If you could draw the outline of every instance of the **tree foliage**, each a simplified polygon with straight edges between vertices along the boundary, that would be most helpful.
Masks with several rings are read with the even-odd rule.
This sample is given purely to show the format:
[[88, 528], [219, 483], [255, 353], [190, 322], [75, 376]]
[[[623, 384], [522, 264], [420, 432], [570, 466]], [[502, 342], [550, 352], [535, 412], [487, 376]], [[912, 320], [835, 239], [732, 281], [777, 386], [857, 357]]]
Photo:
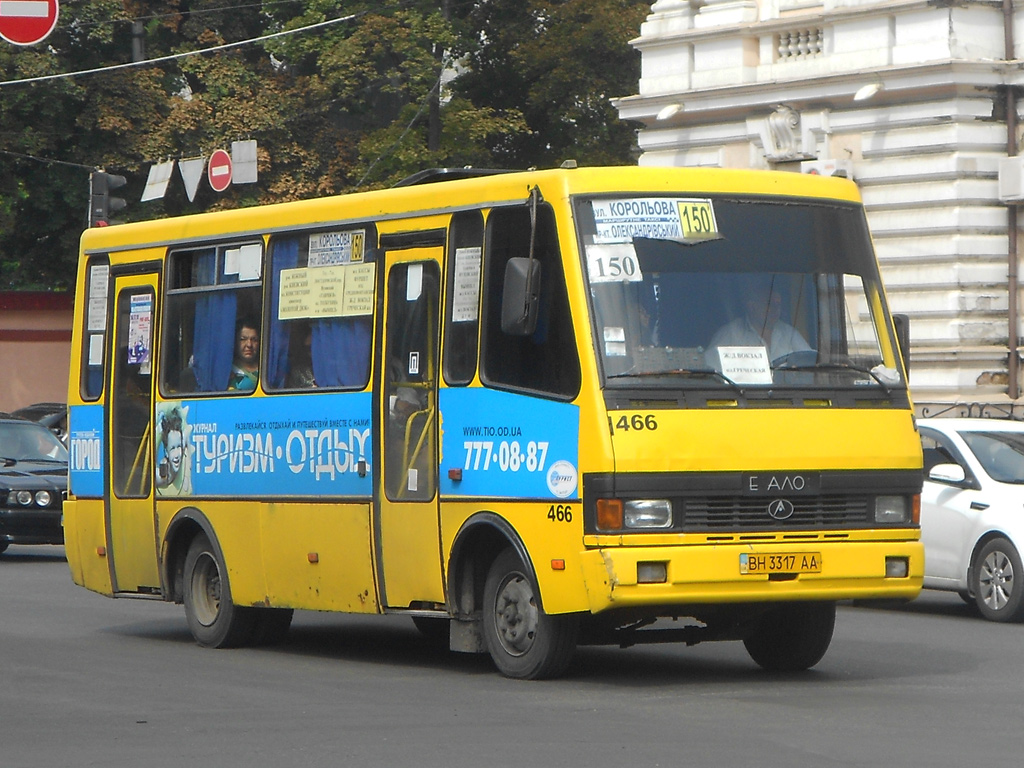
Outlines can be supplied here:
[[[64, 289], [73, 284], [78, 238], [87, 224], [89, 171], [99, 168], [127, 176], [129, 185], [116, 193], [130, 201], [122, 220], [144, 219], [387, 186], [427, 166], [548, 167], [570, 158], [589, 165], [631, 162], [634, 128], [619, 121], [609, 99], [635, 91], [640, 58], [629, 46], [651, 4], [638, 0], [275, 0], [259, 4], [228, 0], [62, 0], [58, 27], [43, 44], [24, 48], [0, 41], [0, 288]], [[163, 200], [138, 203], [150, 165], [163, 160], [202, 157], [241, 139], [256, 139], [259, 146], [259, 184], [234, 186], [221, 195], [202, 183], [193, 202], [176, 173]], [[99, 72], [18, 85], [10, 81], [89, 70]], [[142, 58], [140, 66], [110, 69], [133, 61]]]

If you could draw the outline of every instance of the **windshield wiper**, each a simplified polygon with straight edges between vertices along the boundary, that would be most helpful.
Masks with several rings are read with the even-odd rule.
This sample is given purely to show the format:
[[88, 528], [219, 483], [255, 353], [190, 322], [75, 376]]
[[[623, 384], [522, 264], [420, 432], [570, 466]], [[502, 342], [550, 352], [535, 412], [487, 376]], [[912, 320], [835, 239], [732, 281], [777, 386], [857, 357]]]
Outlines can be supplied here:
[[667, 376], [704, 377], [716, 378], [732, 388], [740, 395], [746, 395], [743, 387], [735, 381], [721, 372], [710, 368], [705, 369], [675, 369], [659, 371], [630, 371], [609, 375], [607, 379], [614, 379], [630, 377], [636, 377], [641, 378]]
[[868, 375], [881, 387], [887, 396], [891, 393], [891, 387], [878, 375], [873, 370], [866, 368], [845, 363], [816, 363], [812, 365], [798, 365], [786, 364], [773, 368], [773, 370], [788, 371], [844, 371], [848, 372]]

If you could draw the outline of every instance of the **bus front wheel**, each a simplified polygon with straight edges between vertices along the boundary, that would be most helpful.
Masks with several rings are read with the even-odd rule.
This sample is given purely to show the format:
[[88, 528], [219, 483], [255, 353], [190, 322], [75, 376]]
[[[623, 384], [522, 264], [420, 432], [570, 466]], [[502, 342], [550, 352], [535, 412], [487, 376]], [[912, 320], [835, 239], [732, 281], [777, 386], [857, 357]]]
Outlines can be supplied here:
[[565, 671], [574, 653], [579, 633], [579, 618], [574, 615], [549, 615], [540, 607], [536, 583], [513, 549], [505, 549], [493, 562], [486, 577], [484, 593], [483, 634], [487, 649], [498, 670], [507, 677], [521, 679], [541, 679], [557, 677]]
[[254, 609], [234, 605], [231, 601], [226, 568], [219, 555], [205, 535], [197, 535], [191, 543], [185, 559], [184, 568], [183, 600], [189, 629], [198, 644], [207, 647], [220, 648], [244, 645], [250, 641], [256, 628], [257, 618]]
[[765, 670], [776, 672], [789, 672], [807, 670], [823, 658], [830, 644], [834, 629], [836, 610], [835, 603], [789, 603], [770, 609], [761, 616], [743, 642], [750, 657]]

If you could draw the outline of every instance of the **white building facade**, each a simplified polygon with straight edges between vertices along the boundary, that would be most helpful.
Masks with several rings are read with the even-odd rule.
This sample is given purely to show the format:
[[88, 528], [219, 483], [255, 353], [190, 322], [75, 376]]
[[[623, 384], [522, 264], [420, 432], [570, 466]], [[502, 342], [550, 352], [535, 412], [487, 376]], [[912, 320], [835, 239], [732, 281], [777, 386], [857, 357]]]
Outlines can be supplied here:
[[1024, 158], [1014, 160], [1021, 137], [1016, 91], [1024, 84], [1024, 10], [1014, 10], [1013, 1], [941, 0], [657, 0], [633, 44], [643, 56], [639, 93], [614, 101], [622, 118], [639, 122], [640, 165], [738, 167], [845, 173], [858, 183], [864, 199], [892, 310], [911, 317], [911, 389], [920, 412], [936, 413], [957, 402], [975, 410], [1024, 412], [1019, 345], [1021, 330], [1017, 281], [1018, 202], [1024, 205]]

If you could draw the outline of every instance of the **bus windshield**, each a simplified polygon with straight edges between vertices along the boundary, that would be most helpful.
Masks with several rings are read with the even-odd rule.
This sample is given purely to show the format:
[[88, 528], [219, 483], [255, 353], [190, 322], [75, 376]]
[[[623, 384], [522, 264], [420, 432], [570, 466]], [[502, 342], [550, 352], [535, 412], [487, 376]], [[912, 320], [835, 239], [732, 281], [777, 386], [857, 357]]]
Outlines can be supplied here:
[[592, 197], [575, 201], [599, 358], [607, 387], [631, 387], [739, 389], [748, 394], [786, 389], [853, 389], [887, 395], [895, 387], [905, 388], [905, 379], [887, 316], [866, 222], [860, 207], [831, 202], [682, 196]]

